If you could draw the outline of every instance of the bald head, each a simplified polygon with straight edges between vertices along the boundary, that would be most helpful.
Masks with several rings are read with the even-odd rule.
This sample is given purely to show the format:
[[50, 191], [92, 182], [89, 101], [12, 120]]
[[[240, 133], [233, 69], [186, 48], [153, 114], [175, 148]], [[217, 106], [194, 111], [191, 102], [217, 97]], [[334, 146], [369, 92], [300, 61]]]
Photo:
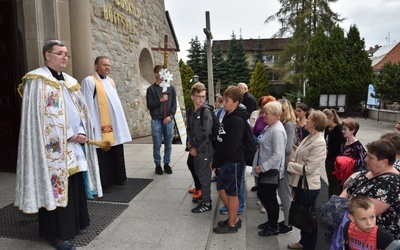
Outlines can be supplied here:
[[237, 87], [240, 89], [243, 94], [246, 94], [244, 93], [248, 92], [248, 88], [247, 84], [243, 83], [238, 83]]

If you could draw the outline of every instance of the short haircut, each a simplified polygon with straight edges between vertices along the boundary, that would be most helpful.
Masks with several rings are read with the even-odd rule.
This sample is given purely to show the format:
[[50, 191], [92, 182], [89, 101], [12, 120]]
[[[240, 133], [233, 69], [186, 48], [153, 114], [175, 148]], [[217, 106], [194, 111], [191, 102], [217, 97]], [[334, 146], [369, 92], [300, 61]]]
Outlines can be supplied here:
[[99, 56], [97, 57], [96, 58], [94, 64], [97, 65], [100, 61], [102, 59], [108, 59], [108, 57], [106, 56]]
[[369, 154], [372, 154], [376, 156], [378, 160], [382, 160], [387, 159], [389, 165], [393, 165], [396, 159], [396, 148], [394, 144], [390, 141], [386, 139], [381, 139], [367, 144], [366, 147], [367, 149]]
[[296, 123], [296, 117], [291, 104], [287, 99], [281, 99], [277, 100], [282, 104], [282, 114], [280, 117], [280, 121], [284, 124], [289, 121], [295, 123]]
[[219, 103], [222, 103], [223, 102], [223, 98], [220, 94], [216, 94], [215, 97], [215, 101]]
[[258, 107], [262, 108], [263, 107], [262, 102], [265, 96], [263, 96], [259, 98], [257, 102], [258, 106]]
[[269, 96], [265, 96], [262, 101], [262, 106], [260, 107], [264, 107], [267, 103], [274, 101], [276, 101], [276, 98], [274, 96], [268, 95]]
[[354, 135], [355, 137], [357, 133], [359, 129], [359, 127], [360, 127], [358, 122], [351, 118], [348, 118], [342, 121], [342, 126], [346, 126], [350, 130], [354, 130]]
[[65, 44], [58, 40], [51, 40], [47, 41], [43, 46], [43, 50], [42, 51], [44, 59], [46, 60], [46, 58], [45, 53], [47, 52], [51, 52], [53, 47], [53, 46], [57, 45], [58, 46], [64, 47], [65, 45]]
[[332, 117], [335, 124], [340, 124], [340, 119], [335, 109], [325, 109], [321, 112], [324, 112], [328, 119]]
[[298, 103], [297, 105], [296, 103], [296, 108], [299, 108], [303, 111], [307, 113], [308, 113], [310, 109], [309, 109], [308, 105], [307, 105], [303, 103]]
[[206, 90], [205, 85], [203, 83], [199, 82], [198, 82], [194, 84], [193, 84], [191, 88], [191, 94], [193, 95], [197, 93], [199, 93]]
[[241, 103], [243, 100], [243, 95], [241, 91], [237, 86], [231, 85], [232, 86], [228, 86], [228, 87], [224, 92], [223, 96], [226, 98], [231, 98], [233, 102], [239, 101], [237, 102]]
[[327, 125], [328, 121], [327, 117], [326, 116], [322, 111], [318, 110], [312, 110], [308, 118], [310, 120], [314, 122], [314, 128], [319, 132], [320, 132], [324, 131]]
[[396, 154], [400, 154], [400, 135], [399, 133], [391, 132], [389, 133], [383, 134], [380, 139], [386, 139], [392, 142], [394, 145], [396, 149]]
[[369, 197], [368, 197], [364, 195], [356, 194], [351, 197], [348, 202], [348, 209], [350, 214], [353, 215], [354, 215], [356, 209], [362, 208], [362, 209], [366, 210], [371, 208], [375, 208], [374, 204]]
[[160, 71], [161, 69], [162, 71], [163, 67], [162, 65], [156, 65], [153, 70], [154, 73], [159, 73]]
[[268, 103], [263, 107], [264, 110], [268, 110], [270, 112], [274, 115], [278, 116], [278, 119], [281, 116], [282, 112], [282, 106], [280, 102], [276, 101], [272, 101]]

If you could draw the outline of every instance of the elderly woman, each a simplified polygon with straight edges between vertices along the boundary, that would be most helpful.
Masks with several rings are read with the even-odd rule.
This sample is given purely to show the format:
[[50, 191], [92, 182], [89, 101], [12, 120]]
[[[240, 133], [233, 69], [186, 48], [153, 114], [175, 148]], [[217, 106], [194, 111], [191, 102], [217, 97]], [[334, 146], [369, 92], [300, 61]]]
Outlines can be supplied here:
[[253, 165], [253, 175], [259, 175], [259, 181], [257, 195], [262, 204], [267, 209], [268, 221], [257, 226], [262, 230], [257, 233], [261, 236], [268, 236], [278, 234], [279, 205], [277, 199], [276, 190], [279, 184], [279, 180], [284, 177], [285, 165], [285, 148], [287, 140], [287, 137], [285, 129], [279, 118], [282, 112], [282, 107], [280, 103], [276, 101], [268, 102], [263, 108], [264, 110], [264, 120], [268, 125], [259, 141], [259, 147], [254, 158]]
[[376, 220], [376, 224], [389, 231], [396, 239], [400, 239], [400, 232], [398, 224], [400, 216], [400, 200], [399, 196], [400, 190], [400, 177], [399, 172], [393, 165], [396, 158], [396, 148], [393, 143], [385, 139], [383, 139], [367, 144], [367, 151], [368, 149], [366, 160], [368, 170], [362, 170], [346, 189], [339, 195], [348, 199], [351, 195], [362, 194], [369, 197], [375, 205], [377, 219]]
[[[326, 156], [326, 145], [323, 132], [327, 125], [327, 118], [325, 114], [320, 111], [312, 111], [306, 122], [305, 128], [310, 133], [307, 137], [303, 139], [296, 151], [294, 161], [289, 162], [288, 165], [287, 170], [289, 174], [289, 184], [293, 187], [294, 193], [294, 200], [298, 203], [304, 206], [315, 207], [316, 200], [319, 194], [321, 186], [320, 179], [320, 168], [324, 167]], [[287, 244], [289, 249], [315, 249], [317, 238], [317, 233], [318, 229], [316, 228], [313, 232], [309, 233], [302, 231], [300, 232], [301, 238], [299, 242]], [[305, 170], [309, 188], [307, 200], [307, 204], [304, 190], [303, 175], [303, 166]]]

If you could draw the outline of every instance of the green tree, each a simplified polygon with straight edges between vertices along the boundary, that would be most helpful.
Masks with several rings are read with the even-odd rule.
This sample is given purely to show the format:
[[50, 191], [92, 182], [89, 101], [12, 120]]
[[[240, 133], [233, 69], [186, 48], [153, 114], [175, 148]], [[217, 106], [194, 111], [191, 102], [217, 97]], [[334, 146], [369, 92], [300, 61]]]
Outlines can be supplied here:
[[303, 72], [307, 49], [312, 36], [314, 33], [318, 24], [322, 26], [324, 30], [329, 31], [334, 27], [337, 22], [341, 21], [338, 14], [332, 11], [329, 6], [330, 3], [338, 2], [336, 0], [279, 0], [281, 7], [278, 12], [266, 19], [265, 23], [276, 20], [281, 24], [281, 27], [274, 37], [282, 37], [289, 36], [292, 38], [280, 56], [279, 65], [283, 72], [290, 72], [291, 74], [292, 82], [301, 84], [305, 79]]
[[263, 45], [261, 41], [260, 36], [257, 40], [256, 47], [253, 57], [253, 71], [254, 69], [255, 68], [258, 61], [263, 62]]
[[400, 102], [400, 62], [396, 63], [393, 63], [389, 61], [383, 65], [378, 74], [377, 79], [377, 83], [374, 83], [375, 92], [379, 95], [382, 101]]
[[207, 80], [207, 64], [204, 64], [204, 59], [206, 62], [205, 56], [206, 58], [205, 50], [204, 48], [198, 39], [197, 35], [193, 40], [193, 37], [189, 43], [191, 47], [188, 51], [188, 56], [187, 54], [188, 59], [186, 63], [189, 66], [193, 69], [194, 73], [195, 74], [199, 76], [200, 81], [204, 81]]
[[185, 109], [188, 110], [192, 105], [193, 107], [193, 102], [190, 96], [191, 96], [191, 86], [193, 85], [192, 78], [194, 74], [193, 69], [189, 66], [184, 63], [182, 59], [179, 62], [179, 66], [182, 83], [183, 93], [184, 93]]
[[215, 47], [215, 49], [213, 53], [213, 65], [214, 83], [215, 81], [214, 86], [217, 86], [217, 82], [221, 83], [220, 84], [220, 88], [222, 89], [226, 89], [229, 84], [229, 67], [228, 63], [224, 60], [222, 50], [222, 45], [218, 42]]
[[246, 59], [246, 55], [243, 42], [241, 36], [239, 40], [236, 39], [236, 34], [232, 33], [228, 51], [228, 57], [227, 61], [229, 65], [229, 74], [230, 72], [229, 84], [235, 85], [240, 82], [248, 83], [250, 76], [249, 67], [248, 63]]
[[361, 102], [367, 100], [368, 88], [369, 84], [373, 83], [373, 70], [371, 66], [371, 61], [368, 56], [368, 54], [365, 50], [365, 44], [364, 39], [360, 39], [360, 34], [356, 26], [352, 25], [349, 30], [347, 34], [346, 45], [347, 64], [345, 69], [347, 69], [346, 79], [346, 87], [344, 92], [347, 94], [347, 99], [346, 97], [347, 105], [351, 111], [357, 108]]
[[250, 82], [248, 86], [249, 87], [249, 91], [256, 99], [257, 100], [262, 96], [269, 95], [269, 83], [267, 79], [267, 75], [266, 70], [261, 62], [262, 61], [258, 61], [251, 76]]

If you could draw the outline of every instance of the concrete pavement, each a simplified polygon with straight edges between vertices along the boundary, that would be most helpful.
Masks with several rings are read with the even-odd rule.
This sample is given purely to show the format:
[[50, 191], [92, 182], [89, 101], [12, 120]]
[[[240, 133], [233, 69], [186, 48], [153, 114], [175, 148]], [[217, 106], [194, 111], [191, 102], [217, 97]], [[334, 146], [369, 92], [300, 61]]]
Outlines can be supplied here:
[[[283, 236], [272, 236], [264, 238], [257, 235], [257, 225], [266, 221], [268, 215], [260, 213], [260, 207], [256, 205], [256, 193], [249, 190], [254, 184], [254, 180], [250, 173], [250, 166], [246, 170], [246, 177], [247, 203], [241, 218], [244, 224], [237, 234], [223, 235], [214, 234], [212, 230], [217, 221], [226, 219], [226, 215], [219, 214], [220, 205], [214, 182], [212, 186], [213, 211], [200, 214], [191, 214], [191, 209], [197, 205], [191, 202], [191, 196], [187, 191], [192, 185], [191, 175], [186, 165], [187, 153], [182, 145], [173, 145], [171, 165], [174, 172], [170, 175], [159, 176], [154, 173], [154, 164], [152, 158], [152, 144], [146, 144], [149, 138], [140, 138], [125, 146], [125, 152], [127, 175], [132, 178], [150, 178], [155, 179], [129, 203], [129, 207], [89, 244], [81, 249], [199, 249], [285, 249], [288, 243], [297, 241], [299, 237], [299, 232], [296, 228], [293, 233]], [[394, 124], [385, 122], [379, 123], [373, 120], [357, 119], [360, 123], [361, 127], [357, 137], [364, 145], [379, 138], [381, 134], [393, 131]], [[0, 208], [14, 202], [15, 173], [0, 173]], [[53, 249], [47, 243], [4, 238], [0, 238], [0, 249]], [[325, 170], [321, 168], [321, 175], [326, 180]], [[282, 210], [279, 219], [283, 218]]]

